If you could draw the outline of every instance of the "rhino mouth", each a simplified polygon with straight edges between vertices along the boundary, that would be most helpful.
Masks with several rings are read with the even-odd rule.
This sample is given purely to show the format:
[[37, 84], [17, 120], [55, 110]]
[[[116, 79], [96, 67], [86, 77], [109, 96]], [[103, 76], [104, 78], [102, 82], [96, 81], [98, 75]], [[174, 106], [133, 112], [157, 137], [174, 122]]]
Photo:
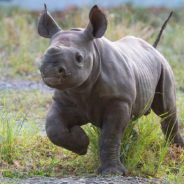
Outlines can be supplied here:
[[60, 76], [48, 76], [50, 77], [44, 76], [42, 73], [42, 78], [45, 83], [49, 85], [58, 85], [63, 84], [64, 81], [71, 76], [71, 73], [66, 73], [68, 74], [64, 74]]
[[50, 86], [53, 87], [51, 86], [61, 85], [63, 81], [64, 80], [56, 77], [43, 77], [43, 79], [44, 83], [45, 83]]

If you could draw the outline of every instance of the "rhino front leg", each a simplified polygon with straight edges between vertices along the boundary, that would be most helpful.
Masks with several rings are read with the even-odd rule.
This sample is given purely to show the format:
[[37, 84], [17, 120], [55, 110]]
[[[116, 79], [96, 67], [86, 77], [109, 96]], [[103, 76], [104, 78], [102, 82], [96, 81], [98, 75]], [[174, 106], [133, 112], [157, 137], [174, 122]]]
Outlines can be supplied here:
[[56, 145], [64, 148], [76, 153], [80, 155], [83, 155], [87, 153], [87, 149], [89, 144], [89, 139], [88, 137], [80, 126], [73, 126], [70, 128], [68, 127], [69, 121], [71, 121], [73, 117], [71, 113], [70, 116], [66, 115], [65, 117], [65, 114], [58, 111], [57, 105], [53, 103], [48, 113], [46, 123], [46, 132], [48, 137], [52, 143]]
[[100, 157], [101, 165], [97, 172], [100, 174], [115, 174], [126, 175], [127, 172], [125, 167], [123, 165], [120, 160], [120, 147], [122, 134], [126, 127], [130, 119], [130, 114], [128, 105], [124, 103], [114, 102], [116, 103], [111, 104], [106, 113], [101, 131], [100, 140], [99, 139], [100, 153]]

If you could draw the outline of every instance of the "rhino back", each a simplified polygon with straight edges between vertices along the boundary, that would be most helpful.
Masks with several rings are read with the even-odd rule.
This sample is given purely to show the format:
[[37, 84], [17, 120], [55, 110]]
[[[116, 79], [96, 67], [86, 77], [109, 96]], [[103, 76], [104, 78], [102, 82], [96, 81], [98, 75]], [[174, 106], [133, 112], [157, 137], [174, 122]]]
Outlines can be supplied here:
[[155, 93], [158, 82], [160, 79], [161, 74], [162, 70], [168, 70], [167, 74], [173, 76], [172, 71], [168, 63], [164, 57], [154, 48], [149, 44], [143, 40], [142, 39], [130, 36], [131, 37], [126, 37], [115, 43], [122, 49], [124, 53], [127, 57], [131, 66], [133, 69], [135, 77], [136, 85], [136, 98], [135, 102], [133, 106], [133, 113], [135, 116], [143, 114], [149, 109], [152, 103]]
[[[167, 62], [164, 58], [159, 52], [146, 42], [141, 39], [132, 36], [128, 36], [118, 41], [110, 43], [111, 49], [105, 51], [105, 47], [103, 47], [102, 52], [102, 68], [103, 82], [106, 81], [110, 81], [111, 89], [105, 91], [111, 91], [111, 94], [117, 94], [123, 98], [129, 100], [132, 107], [132, 116], [137, 116], [145, 113], [150, 107], [152, 103], [157, 85], [160, 78], [161, 72], [162, 67], [167, 67], [169, 66]], [[107, 88], [107, 85], [110, 89], [110, 86], [105, 82], [102, 86]]]

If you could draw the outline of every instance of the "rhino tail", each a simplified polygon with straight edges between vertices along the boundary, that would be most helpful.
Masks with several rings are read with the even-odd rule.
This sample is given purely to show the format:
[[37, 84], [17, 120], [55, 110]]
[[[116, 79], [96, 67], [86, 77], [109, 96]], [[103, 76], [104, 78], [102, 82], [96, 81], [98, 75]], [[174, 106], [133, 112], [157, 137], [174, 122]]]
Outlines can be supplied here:
[[173, 14], [173, 11], [171, 11], [168, 17], [165, 21], [161, 28], [161, 29], [157, 37], [157, 38], [153, 44], [153, 47], [156, 48], [160, 40], [162, 34], [164, 30], [165, 29], [168, 22]]

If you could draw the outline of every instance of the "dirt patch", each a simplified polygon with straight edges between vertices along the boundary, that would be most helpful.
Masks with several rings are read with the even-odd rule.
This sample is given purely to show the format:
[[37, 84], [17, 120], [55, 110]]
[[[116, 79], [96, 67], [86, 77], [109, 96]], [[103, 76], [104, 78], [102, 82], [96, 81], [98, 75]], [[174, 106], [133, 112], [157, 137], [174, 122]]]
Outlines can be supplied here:
[[15, 183], [24, 184], [149, 184], [157, 184], [161, 182], [160, 180], [156, 179], [149, 180], [149, 179], [137, 177], [127, 177], [119, 176], [116, 176], [112, 177], [84, 177], [76, 178], [78, 177], [59, 178], [54, 178], [48, 177], [50, 178], [42, 177], [37, 177], [26, 179], [18, 180], [16, 181], [15, 179], [13, 180], [8, 179], [0, 180], [2, 182], [9, 182], [13, 184]]
[[38, 90], [51, 92], [54, 90], [50, 88], [43, 84], [42, 82], [28, 81], [17, 80], [13, 81], [7, 81], [3, 80], [5, 81], [0, 81], [0, 90]]

